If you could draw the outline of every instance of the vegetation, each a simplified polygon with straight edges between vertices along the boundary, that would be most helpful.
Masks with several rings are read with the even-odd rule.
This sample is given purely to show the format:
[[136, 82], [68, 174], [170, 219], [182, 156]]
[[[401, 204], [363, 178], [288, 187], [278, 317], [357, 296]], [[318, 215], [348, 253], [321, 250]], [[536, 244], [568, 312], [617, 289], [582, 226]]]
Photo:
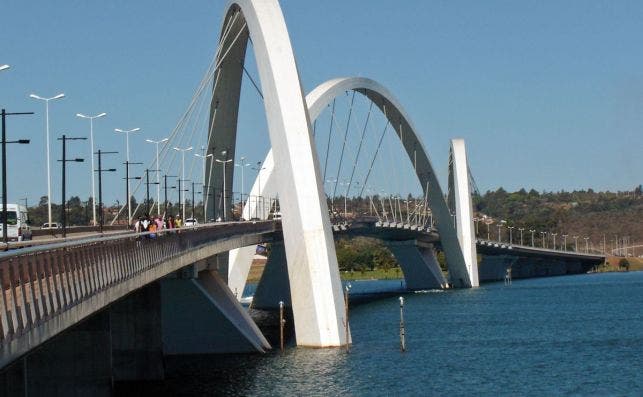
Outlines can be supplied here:
[[340, 239], [336, 244], [337, 257], [340, 271], [347, 271], [352, 273], [356, 271], [361, 272], [368, 270], [372, 271], [376, 269], [383, 270], [388, 270], [398, 266], [392, 254], [384, 245], [381, 241], [372, 238], [360, 237], [349, 239]]
[[[570, 235], [567, 240], [568, 248], [573, 246], [572, 235], [580, 236], [581, 242], [583, 237], [589, 237], [589, 241], [595, 249], [602, 249], [603, 239], [609, 251], [614, 244], [614, 240], [627, 236], [630, 242], [640, 242], [643, 238], [643, 202], [642, 187], [638, 186], [634, 191], [618, 192], [596, 192], [591, 189], [571, 192], [546, 192], [540, 193], [532, 189], [528, 192], [523, 189], [510, 193], [501, 188], [494, 191], [488, 191], [483, 195], [474, 196], [474, 207], [479, 216], [486, 215], [497, 220], [507, 220], [508, 225], [541, 231], [558, 233], [560, 243], [562, 234]], [[481, 221], [479, 225], [479, 235], [486, 236], [486, 226]], [[497, 236], [497, 229], [491, 226], [491, 236]]]
[[[77, 196], [73, 196], [67, 200], [67, 224], [70, 226], [85, 226], [91, 224], [92, 216], [92, 201], [90, 197], [84, 202]], [[38, 205], [28, 207], [30, 223], [33, 226], [40, 226], [44, 223], [48, 222], [48, 215], [47, 196], [42, 196], [39, 201]], [[119, 211], [122, 204], [118, 201], [111, 205], [104, 204], [104, 218], [106, 224], [110, 223]], [[61, 205], [52, 202], [52, 222], [60, 222], [61, 216]], [[181, 212], [181, 207], [179, 203], [168, 203], [168, 213], [174, 215]], [[199, 219], [203, 219], [203, 204], [199, 202], [195, 207], [195, 216]], [[142, 216], [145, 211], [145, 199], [134, 216]], [[190, 217], [192, 208], [191, 201], [186, 200], [186, 216]], [[131, 203], [133, 212], [139, 204], [132, 195]], [[118, 222], [125, 222], [127, 216], [126, 211], [120, 214]], [[154, 204], [154, 200], [150, 199], [150, 208]], [[163, 203], [161, 203], [161, 208], [163, 211]], [[97, 202], [97, 211], [99, 211], [98, 206]], [[156, 213], [155, 209], [152, 215]]]

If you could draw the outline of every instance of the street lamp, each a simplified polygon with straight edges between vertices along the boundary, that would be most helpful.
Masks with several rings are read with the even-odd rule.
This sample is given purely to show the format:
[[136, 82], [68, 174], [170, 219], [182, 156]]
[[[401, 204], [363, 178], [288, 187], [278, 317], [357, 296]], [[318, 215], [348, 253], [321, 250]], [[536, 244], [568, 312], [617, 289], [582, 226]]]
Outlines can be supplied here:
[[[95, 227], [97, 223], [96, 214], [96, 204], [95, 179], [95, 175], [94, 156], [90, 154], [91, 160], [91, 185], [92, 207], [93, 220], [93, 224]], [[91, 149], [90, 153], [94, 153], [93, 127], [93, 120], [96, 118], [105, 117], [107, 113], [104, 112], [93, 116], [89, 116], [79, 113], [76, 114], [77, 117], [88, 119], [90, 120], [90, 145]]]
[[518, 228], [518, 229], [520, 232], [520, 244], [521, 246], [524, 245], [523, 242], [523, 231], [526, 229], [522, 228]]
[[204, 199], [203, 197], [204, 217], [204, 223], [207, 223], [207, 202], [209, 189], [206, 190], [207, 186], [206, 179], [206, 161], [209, 157], [211, 161], [211, 169], [212, 167], [212, 161], [213, 155], [212, 153], [205, 155], [205, 147], [201, 147], [204, 154], [195, 153], [195, 157], [202, 158], [203, 162], [203, 180], [202, 180]]
[[159, 144], [162, 143], [167, 142], [170, 138], [165, 138], [158, 141], [153, 140], [149, 139], [146, 139], [146, 142], [151, 143], [156, 145], [156, 173], [157, 179], [156, 177], [157, 193], [157, 215], [161, 216], [160, 215], [160, 174], [161, 170], [159, 162]]
[[507, 222], [504, 220], [500, 220], [497, 226], [498, 226], [498, 242], [501, 243], [501, 227]]
[[509, 232], [509, 244], [512, 245], [512, 231], [514, 228], [514, 226], [508, 226]]
[[[191, 146], [187, 148], [184, 148], [174, 147], [174, 150], [181, 152], [182, 156], [181, 177], [180, 182], [183, 182], [185, 179], [184, 170], [185, 172], [185, 152], [190, 151], [194, 148]], [[180, 183], [179, 186], [179, 201], [181, 202], [182, 208], [182, 219], [185, 220], [185, 195], [180, 187]]]
[[551, 233], [551, 234], [553, 238], [553, 249], [556, 250], [556, 237], [557, 233]]
[[[129, 148], [129, 134], [140, 131], [141, 129], [137, 127], [129, 130], [123, 130], [116, 127], [115, 132], [120, 133], [125, 133], [126, 137], [126, 164], [134, 164], [130, 163]], [[131, 200], [128, 194], [127, 200], [128, 212], [128, 224], [131, 223], [132, 218], [131, 209]], [[126, 177], [127, 191], [129, 193], [130, 190], [129, 177]], [[135, 177], [131, 179], [136, 179]]]
[[567, 234], [563, 234], [562, 236], [564, 240], [563, 246], [564, 244], [563, 250], [566, 251], [567, 251], [567, 247], [566, 240], [568, 235]]
[[34, 94], [30, 94], [29, 97], [34, 99], [41, 100], [45, 101], [46, 107], [46, 155], [47, 183], [47, 190], [48, 212], [48, 222], [51, 227], [52, 221], [51, 198], [51, 185], [50, 162], [50, 149], [49, 126], [49, 101], [54, 100], [61, 99], [65, 97], [65, 93], [61, 93], [53, 97], [48, 98], [44, 98]]
[[129, 182], [131, 179], [140, 180], [141, 178], [140, 176], [134, 177], [129, 177], [129, 165], [142, 165], [142, 162], [131, 162], [127, 160], [124, 162], [126, 173], [125, 177], [126, 185], [126, 193], [128, 212], [128, 219], [127, 228], [128, 230], [132, 220], [131, 207], [130, 186]]
[[578, 237], [580, 236], [575, 236], [571, 237], [575, 240], [575, 252], [578, 252]]
[[[145, 171], [146, 175], [146, 206], [146, 215], [149, 215], [150, 211], [150, 207], [149, 204], [150, 200], [149, 193], [149, 186], [150, 184], [157, 185], [157, 188], [160, 189], [160, 182], [150, 182], [149, 179], [149, 173], [150, 169], [146, 169]], [[157, 211], [159, 207], [159, 202], [158, 199], [156, 203], [157, 207]], [[152, 171], [157, 171], [157, 176], [160, 170], [154, 170]]]
[[589, 237], [584, 237], [585, 242], [586, 246], [586, 251], [584, 252], [588, 253], [589, 251], [589, 245], [588, 243]]
[[541, 234], [541, 238], [542, 248], [545, 248], [545, 237], [547, 233], [543, 231], [541, 231], [540, 234]]
[[65, 238], [66, 236], [66, 229], [67, 225], [66, 216], [66, 162], [84, 162], [84, 159], [80, 158], [68, 159], [66, 157], [66, 141], [71, 140], [85, 140], [88, 138], [82, 137], [67, 137], [64, 133], [61, 138], [58, 138], [58, 140], [62, 141], [62, 160], [58, 160], [62, 163], [62, 194], [61, 213], [62, 233], [62, 237]]
[[240, 167], [241, 169], [241, 214], [243, 214], [243, 208], [244, 202], [243, 198], [245, 189], [244, 188], [244, 171], [245, 167], [250, 166], [252, 165], [249, 163], [245, 163], [245, 157], [242, 156], [240, 159], [240, 163], [235, 163], [235, 167]]
[[533, 229], [530, 229], [529, 231], [531, 234], [531, 245], [532, 247], [536, 246], [534, 244], [534, 233], [537, 232]]
[[167, 175], [164, 175], [164, 209], [163, 218], [166, 219], [167, 215], [167, 203], [168, 205], [167, 192], [168, 188], [171, 189], [177, 188], [174, 186], [168, 187], [167, 182], [167, 177], [174, 178], [178, 176], [169, 175], [165, 174]]
[[[230, 159], [227, 160], [213, 159], [217, 162], [222, 164], [223, 166], [223, 192], [222, 196], [223, 200], [223, 221], [226, 221], [227, 216], [226, 199], [226, 163], [232, 162], [234, 160]], [[221, 155], [224, 156], [224, 159], [227, 158], [227, 151], [225, 150], [221, 152]]]
[[100, 149], [95, 153], [98, 157], [98, 168], [96, 171], [98, 174], [98, 189], [99, 191], [98, 196], [99, 202], [98, 200], [99, 212], [100, 212], [99, 219], [100, 232], [103, 232], [104, 219], [104, 215], [102, 199], [102, 173], [107, 172], [116, 172], [116, 168], [104, 169], [102, 167], [102, 154], [116, 154], [119, 152], [113, 151], [101, 151]]
[[2, 237], [5, 244], [8, 242], [7, 219], [7, 176], [6, 145], [10, 143], [29, 144], [30, 140], [22, 139], [15, 141], [6, 141], [6, 115], [21, 115], [34, 114], [31, 112], [11, 113], [7, 113], [5, 109], [2, 109], [1, 113], [2, 123], [2, 142], [1, 140], [2, 148], [2, 204], [2, 230], [3, 234]]
[[[266, 169], [266, 167], [262, 167], [262, 161], [258, 161], [256, 165], [256, 167], [252, 167], [253, 170], [257, 171], [258, 189], [258, 197], [261, 197], [261, 187], [262, 189], [261, 180], [261, 171], [265, 169]], [[258, 205], [257, 206], [258, 201], [256, 201], [255, 204], [255, 217], [259, 218], [258, 217], [257, 215]], [[262, 206], [261, 219], [263, 219], [263, 205]], [[263, 204], [263, 200], [262, 199], [262, 204]]]

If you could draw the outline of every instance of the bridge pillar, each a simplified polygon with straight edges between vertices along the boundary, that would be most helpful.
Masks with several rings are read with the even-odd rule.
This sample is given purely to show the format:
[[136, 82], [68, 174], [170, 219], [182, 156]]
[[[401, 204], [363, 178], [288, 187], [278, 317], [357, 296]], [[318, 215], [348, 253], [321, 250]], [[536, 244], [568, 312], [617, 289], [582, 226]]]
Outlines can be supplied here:
[[0, 375], [0, 395], [15, 396], [66, 396], [70, 395], [111, 396], [113, 382], [112, 373], [110, 325], [109, 311], [105, 310], [90, 317], [45, 343], [38, 349], [18, 360]]
[[216, 271], [206, 271], [199, 272], [198, 278], [169, 277], [161, 280], [163, 344], [165, 355], [220, 353], [262, 352], [271, 347], [256, 325], [223, 281]]
[[283, 242], [276, 242], [271, 245], [271, 251], [267, 261], [261, 278], [253, 298], [252, 307], [258, 309], [275, 309], [279, 308], [279, 302], [283, 301], [286, 307], [291, 307], [291, 295], [290, 284], [288, 276], [288, 269], [285, 250]]
[[420, 244], [415, 240], [407, 241], [385, 241], [386, 245], [391, 251], [400, 265], [402, 269], [408, 290], [419, 290], [441, 288], [446, 286], [446, 281], [435, 256], [434, 249], [432, 244]]
[[159, 282], [155, 282], [145, 287], [135, 291], [109, 308], [112, 342], [113, 377], [115, 381], [146, 380], [154, 380], [163, 379], [164, 371], [161, 332], [161, 291]]

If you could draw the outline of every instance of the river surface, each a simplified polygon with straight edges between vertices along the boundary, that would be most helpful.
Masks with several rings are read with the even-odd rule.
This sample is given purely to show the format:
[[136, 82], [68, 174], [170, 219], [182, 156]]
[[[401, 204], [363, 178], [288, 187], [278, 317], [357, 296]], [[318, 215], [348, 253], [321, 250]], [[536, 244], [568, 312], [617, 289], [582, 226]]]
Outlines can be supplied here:
[[[405, 316], [407, 352], [401, 353], [399, 339], [399, 299], [393, 296], [351, 308], [351, 329], [354, 343], [348, 353], [343, 349], [311, 349], [288, 347], [283, 354], [277, 351], [265, 355], [199, 356], [167, 360], [167, 380], [152, 389], [174, 395], [354, 396], [499, 395], [563, 395], [578, 396], [643, 395], [643, 272], [595, 274], [522, 280], [515, 280], [511, 286], [495, 283], [468, 290], [432, 291], [405, 295]], [[392, 286], [392, 282], [381, 282], [385, 289]], [[370, 286], [377, 289], [377, 281]]]

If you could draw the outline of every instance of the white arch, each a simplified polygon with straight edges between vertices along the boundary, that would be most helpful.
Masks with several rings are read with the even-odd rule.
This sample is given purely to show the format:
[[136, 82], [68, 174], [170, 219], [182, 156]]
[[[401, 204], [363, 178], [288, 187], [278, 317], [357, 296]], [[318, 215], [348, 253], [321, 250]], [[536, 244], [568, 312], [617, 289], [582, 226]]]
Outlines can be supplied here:
[[[387, 117], [399, 136], [403, 136], [402, 143], [411, 161], [415, 161], [417, 175], [423, 189], [428, 196], [429, 203], [436, 219], [442, 245], [448, 262], [450, 282], [459, 287], [479, 286], [477, 272], [472, 272], [465, 257], [470, 255], [469, 251], [463, 252], [460, 244], [443, 194], [426, 151], [404, 109], [394, 96], [383, 86], [372, 79], [356, 77], [332, 79], [321, 84], [306, 96], [310, 119], [315, 120], [332, 100], [346, 91], [354, 90], [363, 94], [375, 103]], [[248, 274], [252, 251], [241, 249], [230, 253], [229, 285], [232, 290], [242, 291]], [[261, 173], [261, 186], [255, 181], [250, 194], [274, 195], [275, 191], [272, 186], [273, 180], [272, 172], [279, 170], [273, 164], [271, 151], [269, 151], [264, 161], [265, 169]], [[252, 213], [252, 201], [245, 207]], [[261, 214], [265, 219], [267, 211]], [[290, 215], [284, 213], [284, 220]]]
[[[216, 61], [221, 65], [216, 71], [210, 122], [211, 127], [208, 152], [219, 159], [223, 148], [228, 158], [234, 158], [241, 81], [247, 41], [252, 40], [263, 96], [269, 134], [278, 171], [277, 188], [282, 205], [289, 208], [289, 216], [282, 224], [291, 285], [296, 286], [293, 290], [292, 299], [297, 344], [317, 347], [346, 345], [346, 334], [344, 330], [344, 303], [331, 227], [325, 197], [319, 175], [319, 166], [295, 60], [284, 19], [277, 0], [235, 0], [229, 3], [221, 34], [221, 49]], [[222, 186], [222, 169], [216, 162], [206, 168], [206, 175], [212, 175], [208, 189], [210, 204], [209, 212], [214, 211], [215, 189]], [[235, 167], [226, 167], [226, 178], [231, 181]], [[223, 196], [230, 203], [230, 195], [227, 191]], [[226, 205], [228, 213], [224, 215], [230, 216], [230, 205]]]

